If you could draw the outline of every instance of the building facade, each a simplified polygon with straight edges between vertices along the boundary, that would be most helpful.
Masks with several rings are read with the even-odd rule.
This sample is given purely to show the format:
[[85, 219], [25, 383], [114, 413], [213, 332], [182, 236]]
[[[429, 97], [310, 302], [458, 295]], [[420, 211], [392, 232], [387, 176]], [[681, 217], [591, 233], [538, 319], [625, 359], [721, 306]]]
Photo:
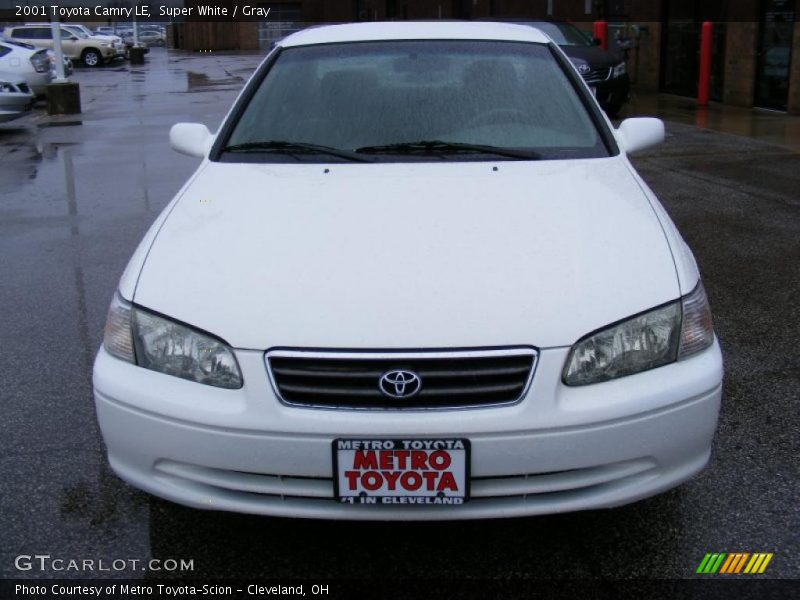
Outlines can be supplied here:
[[[488, 19], [538, 19], [549, 18], [570, 20], [590, 31], [595, 20], [607, 20], [613, 45], [620, 41], [627, 48], [628, 70], [637, 89], [670, 93], [691, 97], [697, 95], [700, 29], [703, 21], [712, 21], [714, 26], [711, 99], [728, 104], [777, 110], [800, 115], [800, 0], [270, 0], [256, 3], [270, 10], [269, 17], [262, 21], [211, 23], [200, 20], [177, 23], [170, 28], [173, 45], [188, 50], [267, 50], [274, 41], [310, 24], [380, 20]], [[30, 0], [0, 0], [0, 13], [7, 13], [5, 9]], [[184, 0], [186, 6], [209, 4], [201, 0]], [[105, 4], [128, 4], [132, 2], [118, 1]]]

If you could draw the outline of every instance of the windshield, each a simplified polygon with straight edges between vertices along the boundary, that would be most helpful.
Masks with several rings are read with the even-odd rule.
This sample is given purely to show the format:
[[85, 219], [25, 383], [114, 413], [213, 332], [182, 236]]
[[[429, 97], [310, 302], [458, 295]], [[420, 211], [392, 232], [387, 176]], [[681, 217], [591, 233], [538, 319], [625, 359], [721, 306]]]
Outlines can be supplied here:
[[528, 22], [527, 24], [540, 30], [551, 38], [554, 42], [560, 46], [593, 46], [593, 41], [589, 35], [573, 25], [566, 23], [538, 22]]
[[[599, 132], [570, 81], [547, 45], [532, 43], [428, 40], [348, 43], [289, 48], [282, 51], [249, 102], [224, 145], [222, 160], [277, 162], [296, 160], [320, 162], [333, 159], [318, 147], [369, 154], [373, 160], [489, 160], [492, 148], [506, 150], [505, 159], [591, 158], [609, 155]], [[246, 159], [234, 150], [247, 151]]]

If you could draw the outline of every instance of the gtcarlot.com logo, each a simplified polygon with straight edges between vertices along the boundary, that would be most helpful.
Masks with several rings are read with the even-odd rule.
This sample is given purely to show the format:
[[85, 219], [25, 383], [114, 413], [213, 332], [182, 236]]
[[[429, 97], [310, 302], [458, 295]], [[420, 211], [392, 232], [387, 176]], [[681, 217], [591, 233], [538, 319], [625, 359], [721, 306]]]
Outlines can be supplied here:
[[69, 558], [53, 557], [48, 554], [37, 554], [35, 555], [19, 555], [15, 558], [14, 565], [18, 571], [92, 572], [137, 571], [194, 571], [194, 559], [163, 559], [154, 558], [147, 560], [132, 558], [100, 559], [90, 558]]
[[763, 574], [771, 560], [774, 553], [752, 553], [742, 552], [740, 553], [706, 553], [696, 571], [699, 574]]

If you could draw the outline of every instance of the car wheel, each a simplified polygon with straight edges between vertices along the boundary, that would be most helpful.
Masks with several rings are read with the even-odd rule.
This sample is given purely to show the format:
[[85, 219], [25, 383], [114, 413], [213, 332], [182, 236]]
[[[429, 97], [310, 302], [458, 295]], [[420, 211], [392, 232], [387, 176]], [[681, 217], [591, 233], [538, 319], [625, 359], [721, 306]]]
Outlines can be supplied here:
[[166, 46], [165, 45], [165, 41], [160, 39], [160, 40], [157, 41], [156, 45], [160, 47]]
[[88, 49], [83, 52], [81, 57], [83, 64], [87, 67], [98, 67], [102, 65], [102, 57], [99, 51], [94, 49]]

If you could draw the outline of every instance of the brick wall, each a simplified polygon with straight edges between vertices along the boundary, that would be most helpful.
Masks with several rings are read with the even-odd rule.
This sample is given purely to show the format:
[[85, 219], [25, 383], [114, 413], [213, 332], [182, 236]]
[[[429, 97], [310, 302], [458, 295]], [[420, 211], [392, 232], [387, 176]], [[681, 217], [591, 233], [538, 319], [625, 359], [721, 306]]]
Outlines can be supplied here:
[[758, 41], [759, 24], [752, 22], [729, 22], [727, 26], [725, 60], [725, 67], [723, 99], [724, 103], [748, 107], [753, 105], [754, 99], [754, 87], [756, 63], [756, 48]]
[[641, 35], [639, 42], [638, 61], [637, 65], [636, 50], [632, 51], [628, 65], [630, 75], [636, 84], [636, 89], [651, 92], [658, 92], [660, 81], [661, 55], [661, 22], [653, 21], [638, 24], [646, 28]]

